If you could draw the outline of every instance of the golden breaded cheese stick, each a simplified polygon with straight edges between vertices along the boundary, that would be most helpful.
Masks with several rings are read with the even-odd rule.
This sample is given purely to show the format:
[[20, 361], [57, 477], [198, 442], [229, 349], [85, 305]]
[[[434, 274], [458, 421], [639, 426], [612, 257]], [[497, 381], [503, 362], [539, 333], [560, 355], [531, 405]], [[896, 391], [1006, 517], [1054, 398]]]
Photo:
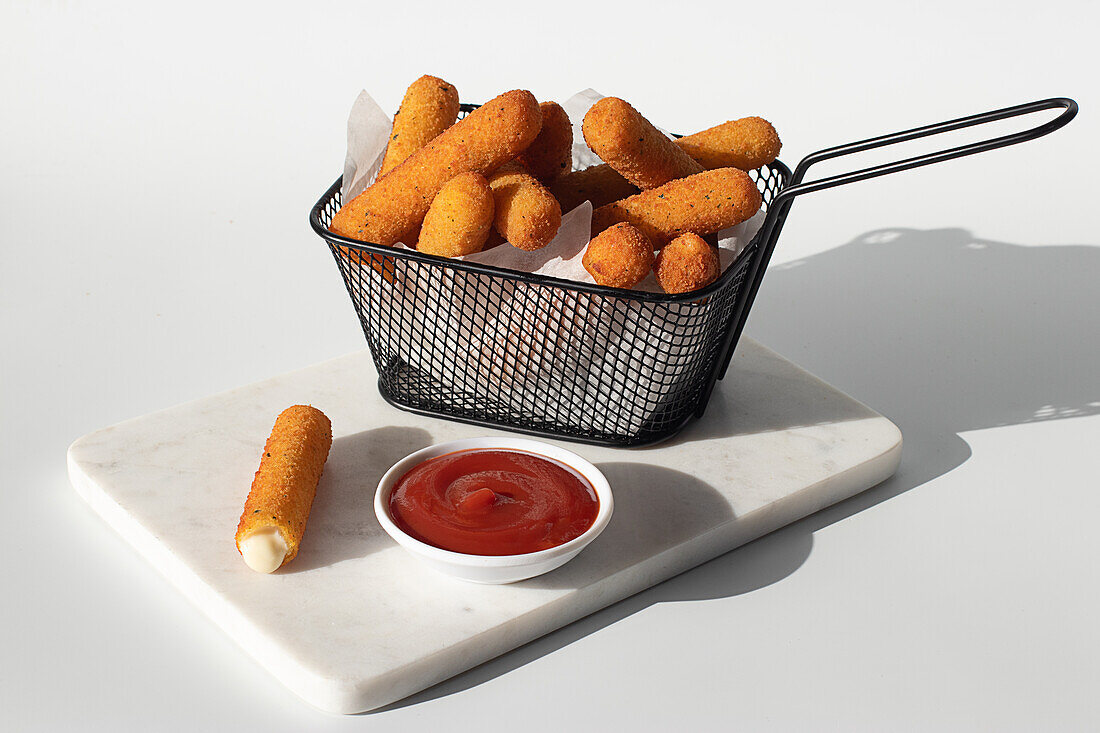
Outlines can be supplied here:
[[[708, 170], [723, 167], [735, 167], [746, 171], [756, 169], [775, 161], [781, 149], [781, 143], [775, 130], [770, 123], [760, 117], [748, 117], [738, 120], [730, 121], [673, 141], [680, 148]], [[607, 164], [603, 163], [563, 175], [550, 185], [550, 190], [559, 200], [563, 211], [568, 212], [584, 201], [589, 199], [596, 208], [638, 193], [638, 189]]]
[[589, 243], [582, 258], [582, 264], [598, 284], [617, 288], [632, 288], [648, 274], [654, 263], [654, 247], [651, 241], [637, 228], [627, 223], [620, 223], [611, 226], [592, 239]]
[[678, 147], [627, 102], [615, 97], [606, 97], [596, 102], [587, 112], [582, 124], [582, 132], [589, 147], [604, 161], [634, 185], [644, 190], [663, 185], [669, 181], [702, 172], [704, 168]]
[[437, 77], [426, 75], [416, 80], [408, 87], [395, 118], [379, 175], [384, 175], [455, 123], [460, 109], [459, 95], [454, 86]]
[[556, 234], [561, 224], [561, 207], [552, 194], [533, 176], [520, 166], [514, 163], [503, 166], [489, 177], [489, 184], [493, 192], [495, 213], [494, 222], [497, 231], [516, 248], [529, 251], [540, 249], [548, 244]]
[[541, 112], [533, 94], [524, 90], [514, 90], [496, 97], [453, 125], [342, 207], [333, 218], [329, 228], [334, 234], [387, 246], [406, 239], [421, 223], [432, 201], [444, 183], [461, 173], [472, 171], [488, 174], [526, 149], [538, 134], [541, 124]]
[[702, 288], [716, 280], [721, 271], [717, 249], [697, 234], [688, 232], [674, 239], [663, 247], [657, 256], [653, 269], [658, 282], [666, 293], [685, 293]]
[[561, 106], [554, 102], [542, 102], [540, 106], [542, 117], [542, 126], [538, 135], [528, 148], [517, 158], [517, 162], [525, 168], [542, 183], [548, 184], [571, 170], [572, 158], [573, 130], [567, 114]]
[[492, 228], [494, 219], [494, 204], [493, 193], [485, 176], [475, 172], [467, 172], [457, 176], [444, 184], [432, 203], [425, 217], [417, 245], [418, 251], [448, 257], [456, 257], [481, 251]]
[[593, 212], [592, 231], [595, 235], [617, 222], [629, 222], [659, 246], [689, 231], [704, 236], [735, 225], [753, 216], [761, 207], [762, 197], [755, 184], [746, 172], [736, 168], [721, 168], [675, 180], [657, 188], [646, 190], [623, 200], [600, 207]]
[[747, 171], [759, 168], [774, 161], [778, 156], [781, 149], [781, 142], [775, 129], [768, 121], [758, 117], [747, 117], [737, 120], [729, 121], [674, 141], [678, 147], [707, 169], [734, 167]]
[[558, 200], [563, 212], [570, 212], [578, 205], [587, 200], [592, 202], [593, 207], [598, 207], [627, 197], [637, 193], [639, 189], [606, 164], [601, 164], [581, 170], [570, 172], [560, 177], [550, 185], [550, 191]]
[[315, 494], [332, 441], [331, 422], [321, 411], [310, 406], [296, 405], [286, 409], [278, 416], [266, 444], [237, 528], [236, 544], [245, 561], [254, 571], [270, 573], [296, 557]]
[[[730, 121], [672, 142], [686, 152], [706, 169], [733, 167], [748, 171], [756, 169], [775, 161], [781, 149], [781, 143], [773, 125], [758, 116]], [[595, 208], [636, 194], [638, 189], [606, 163], [562, 175], [549, 187], [561, 204], [563, 211], [570, 211], [585, 200], [590, 200]]]

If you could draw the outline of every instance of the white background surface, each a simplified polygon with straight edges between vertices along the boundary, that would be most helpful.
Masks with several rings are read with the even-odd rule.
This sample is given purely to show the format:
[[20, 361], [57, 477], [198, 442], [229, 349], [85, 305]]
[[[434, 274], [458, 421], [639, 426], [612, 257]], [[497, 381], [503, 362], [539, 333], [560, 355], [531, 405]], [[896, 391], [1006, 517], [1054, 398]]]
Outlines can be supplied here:
[[[707, 729], [728, 726], [746, 730], [1087, 730], [1097, 725], [1100, 670], [1100, 573], [1096, 560], [1100, 422], [1100, 232], [1096, 223], [1098, 15], [1091, 3], [778, 3], [689, 7], [503, 4], [441, 11], [415, 5], [321, 4], [310, 10], [193, 3], [160, 8], [43, 2], [4, 4], [0, 16], [0, 537], [0, 711], [12, 730], [413, 730]], [[520, 86], [553, 100], [587, 86], [626, 98], [661, 126], [687, 133], [729, 118], [759, 113], [777, 124], [788, 164], [821, 147], [1043, 97], [1072, 95], [1084, 110], [1069, 127], [1037, 142], [807, 197], [795, 205], [748, 326], [749, 334], [895, 420], [907, 439], [902, 468], [889, 482], [382, 712], [347, 719], [318, 713], [293, 698], [188, 604], [76, 497], [64, 473], [67, 443], [95, 428], [362, 348], [362, 336], [327, 250], [308, 228], [307, 209], [341, 170], [345, 113], [361, 87], [395, 108], [407, 83], [424, 72], [444, 76], [471, 102]]]

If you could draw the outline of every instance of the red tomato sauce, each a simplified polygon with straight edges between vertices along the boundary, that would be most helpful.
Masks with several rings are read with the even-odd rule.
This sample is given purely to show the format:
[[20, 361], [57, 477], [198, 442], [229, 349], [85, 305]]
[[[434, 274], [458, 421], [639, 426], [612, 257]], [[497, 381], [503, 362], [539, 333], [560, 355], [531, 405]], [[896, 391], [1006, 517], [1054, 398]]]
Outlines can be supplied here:
[[529, 553], [554, 547], [580, 536], [594, 523], [599, 507], [598, 497], [590, 483], [575, 471], [556, 461], [527, 452], [485, 449], [454, 452], [419, 463], [399, 480], [390, 495], [390, 513], [398, 527], [414, 538], [444, 550], [477, 555], [508, 555]]

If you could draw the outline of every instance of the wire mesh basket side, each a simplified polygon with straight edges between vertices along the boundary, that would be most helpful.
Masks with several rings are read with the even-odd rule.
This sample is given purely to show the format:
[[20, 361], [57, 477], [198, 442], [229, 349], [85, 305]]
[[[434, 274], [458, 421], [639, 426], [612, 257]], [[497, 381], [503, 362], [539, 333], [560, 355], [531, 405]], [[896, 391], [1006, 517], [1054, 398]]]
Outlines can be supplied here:
[[[326, 237], [356, 310], [379, 374], [379, 390], [388, 401], [411, 411], [531, 433], [613, 445], [644, 444], [669, 436], [689, 421], [709, 391], [713, 369], [759, 243], [754, 239], [716, 285], [697, 297], [661, 296], [553, 281], [425, 257], [400, 250], [361, 249]], [[786, 181], [786, 168], [779, 164], [752, 173], [767, 205]], [[325, 228], [341, 205], [339, 185], [334, 185], [319, 204], [320, 222]]]

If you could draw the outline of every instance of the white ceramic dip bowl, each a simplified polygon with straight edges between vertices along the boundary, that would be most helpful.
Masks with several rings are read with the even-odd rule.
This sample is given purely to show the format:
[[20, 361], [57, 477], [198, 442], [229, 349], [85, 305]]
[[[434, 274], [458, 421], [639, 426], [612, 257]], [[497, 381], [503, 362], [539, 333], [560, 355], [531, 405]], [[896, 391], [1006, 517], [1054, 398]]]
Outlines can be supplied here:
[[[487, 584], [503, 584], [528, 579], [556, 569], [574, 557], [602, 532], [610, 520], [614, 508], [611, 487], [604, 476], [594, 465], [572, 452], [543, 442], [523, 438], [494, 437], [461, 439], [433, 445], [413, 453], [394, 464], [379, 481], [374, 503], [376, 516], [383, 529], [399, 544], [417, 558], [438, 572], [472, 582]], [[585, 478], [595, 490], [599, 504], [597, 515], [592, 525], [581, 535], [560, 545], [536, 552], [513, 555], [474, 555], [444, 550], [411, 537], [398, 527], [390, 512], [390, 495], [394, 486], [405, 474], [424, 461], [454, 452], [470, 450], [510, 450], [531, 453], [564, 464]]]

